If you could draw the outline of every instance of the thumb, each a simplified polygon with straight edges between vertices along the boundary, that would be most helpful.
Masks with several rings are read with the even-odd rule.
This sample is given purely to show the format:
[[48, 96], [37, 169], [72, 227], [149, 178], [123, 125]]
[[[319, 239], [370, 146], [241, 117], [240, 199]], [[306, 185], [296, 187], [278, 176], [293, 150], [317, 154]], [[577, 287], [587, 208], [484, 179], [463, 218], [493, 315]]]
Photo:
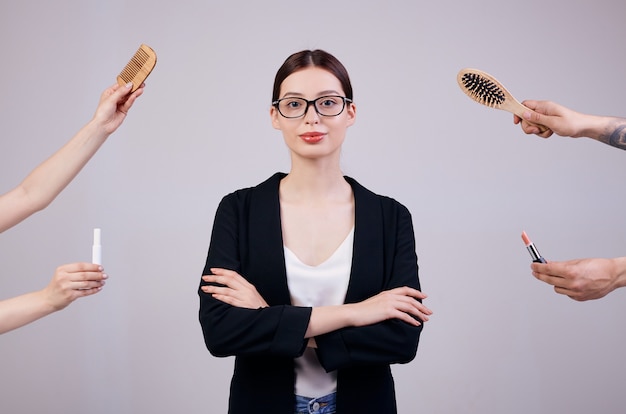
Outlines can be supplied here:
[[133, 82], [129, 82], [124, 85], [121, 85], [117, 84], [117, 87], [113, 94], [113, 96], [115, 96], [116, 101], [118, 101], [123, 97], [127, 95], [131, 92], [133, 86]]
[[546, 116], [538, 112], [529, 109], [529, 110], [525, 111], [523, 115], [524, 115], [524, 119], [528, 121], [536, 124], [545, 125], [546, 120]]

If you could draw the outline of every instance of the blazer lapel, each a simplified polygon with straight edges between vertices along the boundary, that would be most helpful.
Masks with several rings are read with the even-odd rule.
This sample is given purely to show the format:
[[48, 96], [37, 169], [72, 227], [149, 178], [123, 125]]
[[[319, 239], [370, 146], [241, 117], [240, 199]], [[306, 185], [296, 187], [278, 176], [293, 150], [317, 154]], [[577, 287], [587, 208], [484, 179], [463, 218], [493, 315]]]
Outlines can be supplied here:
[[250, 199], [249, 212], [249, 250], [250, 266], [246, 266], [249, 280], [270, 305], [289, 304], [291, 301], [287, 283], [280, 213], [279, 195], [278, 191], [280, 180], [286, 175], [278, 172], [255, 188]]
[[353, 190], [355, 201], [355, 227], [352, 266], [345, 302], [350, 303], [361, 301], [380, 292], [382, 287], [383, 262], [383, 250], [384, 236], [381, 205], [376, 196], [350, 177], [346, 177]]

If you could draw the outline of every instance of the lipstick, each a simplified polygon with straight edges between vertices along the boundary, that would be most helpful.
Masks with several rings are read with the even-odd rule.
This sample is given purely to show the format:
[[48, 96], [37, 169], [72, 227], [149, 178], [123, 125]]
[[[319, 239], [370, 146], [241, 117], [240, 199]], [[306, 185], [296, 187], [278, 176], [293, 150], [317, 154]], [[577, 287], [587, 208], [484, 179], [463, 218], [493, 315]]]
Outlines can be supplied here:
[[92, 258], [92, 263], [97, 264], [102, 264], [102, 257], [101, 234], [101, 228], [95, 228], [93, 235]]
[[532, 259], [533, 259], [533, 262], [540, 263], [546, 263], [546, 261], [541, 255], [538, 251], [535, 245], [531, 241], [525, 232], [526, 231], [523, 231], [521, 236], [526, 246], [526, 247], [530, 254]]

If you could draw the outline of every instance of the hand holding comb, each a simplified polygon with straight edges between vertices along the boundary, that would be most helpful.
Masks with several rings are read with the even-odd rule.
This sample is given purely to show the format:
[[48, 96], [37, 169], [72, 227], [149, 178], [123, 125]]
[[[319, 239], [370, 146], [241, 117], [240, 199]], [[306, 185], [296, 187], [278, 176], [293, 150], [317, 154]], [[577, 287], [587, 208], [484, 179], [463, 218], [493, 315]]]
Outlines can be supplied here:
[[485, 72], [476, 69], [464, 68], [457, 75], [457, 81], [462, 90], [472, 99], [477, 102], [486, 106], [507, 111], [516, 115], [526, 122], [537, 127], [541, 134], [549, 129], [542, 125], [530, 122], [524, 118], [523, 114], [527, 111], [532, 111], [531, 109], [523, 105], [513, 97], [507, 89], [491, 75]]
[[117, 78], [118, 85], [122, 86], [130, 82], [133, 84], [131, 92], [133, 92], [140, 87], [151, 72], [156, 64], [157, 57], [153, 49], [142, 43], [140, 47]]

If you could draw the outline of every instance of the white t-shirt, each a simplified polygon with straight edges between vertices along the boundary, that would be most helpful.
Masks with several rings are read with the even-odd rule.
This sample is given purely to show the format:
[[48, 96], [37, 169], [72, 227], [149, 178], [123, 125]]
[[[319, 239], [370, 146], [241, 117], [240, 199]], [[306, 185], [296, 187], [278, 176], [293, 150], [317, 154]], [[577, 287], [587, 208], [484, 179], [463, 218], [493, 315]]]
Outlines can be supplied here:
[[[349, 281], [351, 269], [353, 250], [354, 227], [346, 238], [329, 259], [317, 266], [310, 266], [301, 262], [296, 255], [284, 246], [285, 255], [287, 279], [292, 305], [299, 306], [314, 307], [336, 305], [340, 305], [344, 303]], [[321, 397], [336, 391], [336, 370], [328, 373], [321, 367], [314, 348], [307, 347], [303, 355], [295, 359], [295, 371], [296, 375], [295, 394], [313, 398]]]

